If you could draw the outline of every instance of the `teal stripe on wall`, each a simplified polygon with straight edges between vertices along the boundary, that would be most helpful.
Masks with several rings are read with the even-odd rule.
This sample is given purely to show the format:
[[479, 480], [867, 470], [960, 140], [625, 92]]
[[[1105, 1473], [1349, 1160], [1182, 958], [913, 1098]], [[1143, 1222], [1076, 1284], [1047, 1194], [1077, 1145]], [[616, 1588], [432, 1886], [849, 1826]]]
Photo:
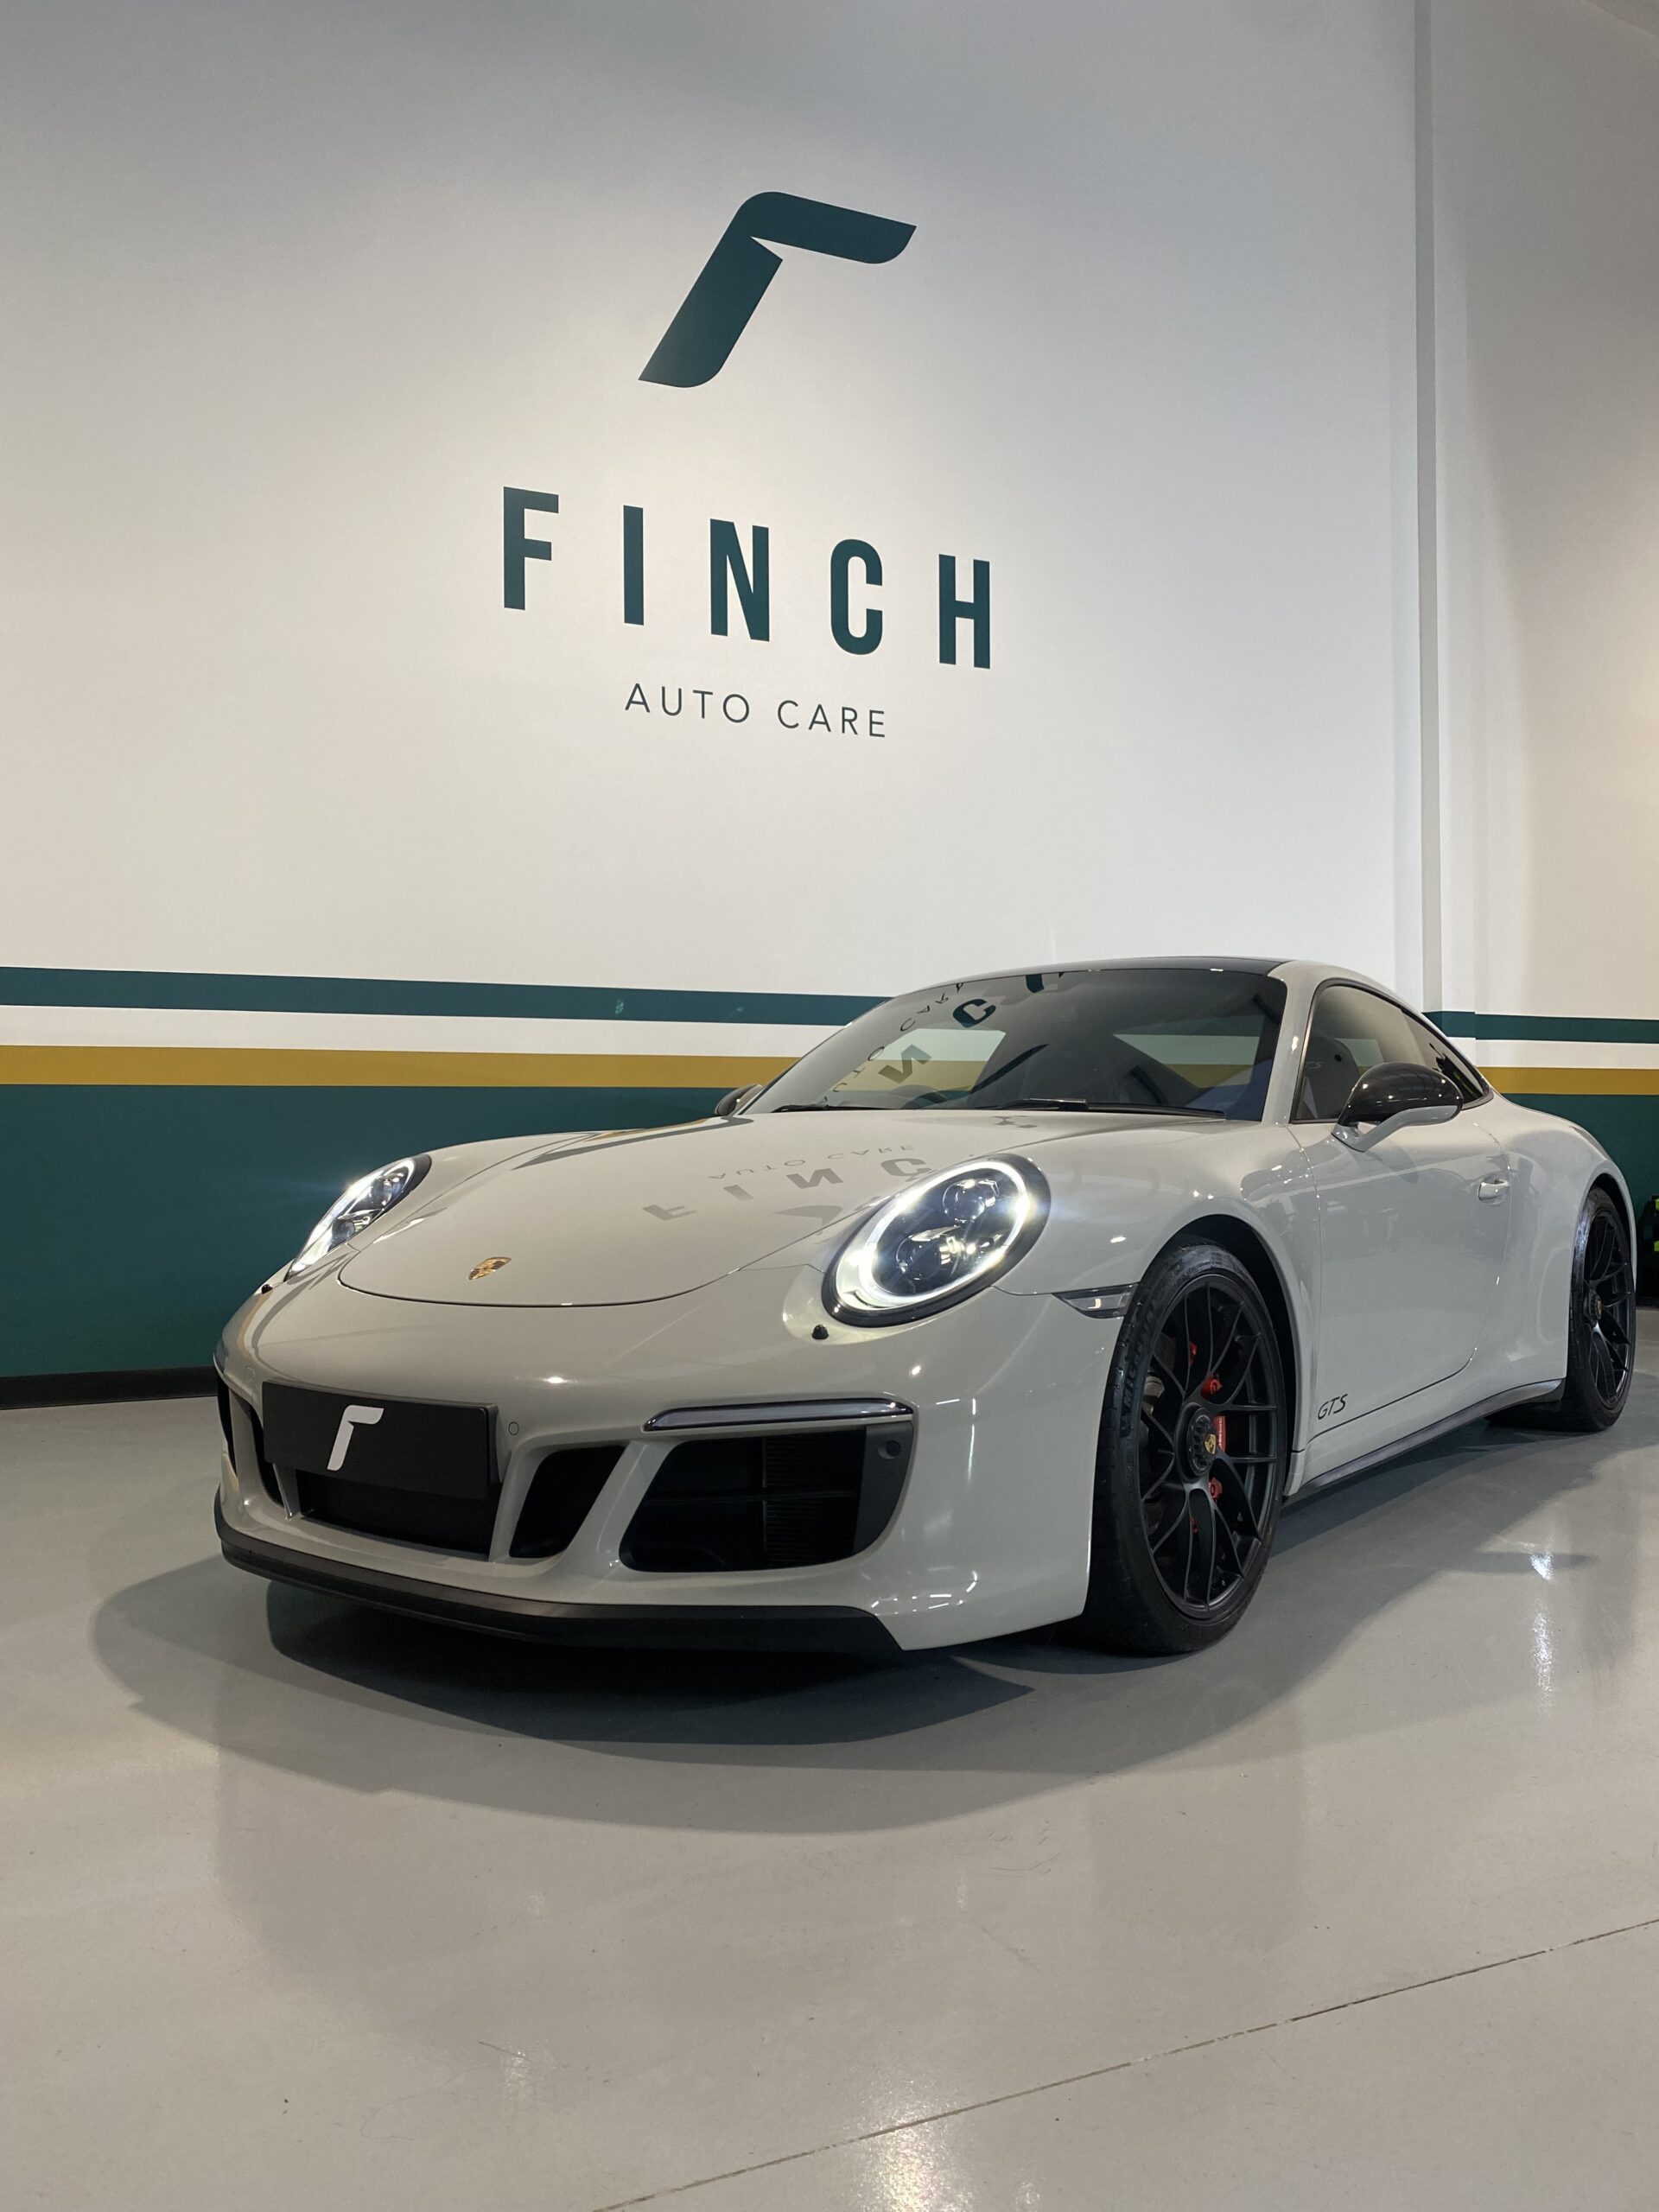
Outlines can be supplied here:
[[[111, 1086], [0, 1085], [0, 1156], [14, 1163], [0, 1251], [0, 1376], [205, 1365], [224, 1320], [254, 1285], [296, 1251], [313, 1221], [352, 1176], [404, 1151], [495, 1136], [662, 1124], [708, 1111], [715, 1094], [702, 1090]], [[360, 1014], [480, 1014], [645, 1020], [785, 1022], [830, 1026], [854, 1017], [874, 1000], [809, 994], [604, 990], [585, 988], [11, 968], [0, 968], [0, 1003]], [[1522, 1101], [1586, 1127], [1620, 1163], [1639, 1205], [1659, 1190], [1659, 1102], [1651, 1096], [1539, 1095]], [[1496, 1039], [1659, 1044], [1659, 1021], [1590, 1021], [1448, 1013], [1434, 1017], [1452, 1035]]]
[[[29, 1165], [9, 1182], [5, 1236], [0, 1242], [0, 1376], [206, 1365], [224, 1321], [257, 1283], [297, 1249], [311, 1224], [346, 1182], [366, 1167], [403, 1152], [482, 1138], [571, 1130], [658, 1125], [707, 1113], [715, 1099], [709, 1091], [344, 1089], [0, 1085], [0, 1158]], [[1527, 1096], [1523, 1102], [1586, 1127], [1621, 1164], [1638, 1207], [1659, 1190], [1659, 1113], [1651, 1096]]]
[[1557, 1095], [1511, 1093], [1516, 1103], [1555, 1115], [1588, 1131], [1604, 1147], [1625, 1176], [1638, 1215], [1649, 1199], [1659, 1195], [1659, 1099], [1651, 1095], [1589, 1094]]
[[1503, 1015], [1441, 1011], [1428, 1016], [1447, 1036], [1491, 1041], [1541, 1041], [1605, 1044], [1659, 1044], [1659, 1020], [1629, 1018], [1587, 1019], [1557, 1017]]
[[[170, 971], [0, 966], [0, 1004], [149, 1009], [782, 1024], [833, 1027], [850, 1020], [880, 1001], [878, 997], [837, 994], [716, 991]], [[1433, 1013], [1430, 1017], [1448, 1036], [1494, 1040], [1659, 1044], [1659, 1020], [1574, 1018], [1489, 1014], [1458, 1010]]]
[[840, 1026], [880, 1001], [875, 998], [823, 994], [612, 988], [589, 987], [0, 966], [0, 1004], [149, 1009], [602, 1020]]
[[224, 1321], [260, 1281], [298, 1249], [311, 1226], [346, 1182], [370, 1166], [409, 1151], [496, 1136], [669, 1123], [709, 1112], [716, 1095], [707, 1091], [21, 1086], [0, 1086], [0, 1158], [29, 1168], [9, 1178], [0, 1259], [0, 1377], [207, 1364]]

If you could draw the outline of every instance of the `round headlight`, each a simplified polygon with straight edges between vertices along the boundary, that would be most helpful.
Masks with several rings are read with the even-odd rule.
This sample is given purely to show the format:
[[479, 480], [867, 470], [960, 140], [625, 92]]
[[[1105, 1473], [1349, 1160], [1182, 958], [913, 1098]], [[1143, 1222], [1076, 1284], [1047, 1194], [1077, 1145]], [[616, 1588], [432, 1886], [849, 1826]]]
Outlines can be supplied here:
[[301, 1251], [285, 1272], [289, 1280], [317, 1266], [338, 1249], [399, 1203], [422, 1180], [431, 1163], [429, 1154], [403, 1158], [353, 1183], [316, 1224]]
[[1042, 1177], [1026, 1161], [1002, 1159], [969, 1162], [916, 1185], [889, 1202], [861, 1225], [837, 1255], [825, 1283], [826, 1303], [839, 1319], [862, 1325], [885, 1325], [918, 1318], [966, 1297], [1006, 1268], [1031, 1247], [1046, 1216], [1048, 1192]]

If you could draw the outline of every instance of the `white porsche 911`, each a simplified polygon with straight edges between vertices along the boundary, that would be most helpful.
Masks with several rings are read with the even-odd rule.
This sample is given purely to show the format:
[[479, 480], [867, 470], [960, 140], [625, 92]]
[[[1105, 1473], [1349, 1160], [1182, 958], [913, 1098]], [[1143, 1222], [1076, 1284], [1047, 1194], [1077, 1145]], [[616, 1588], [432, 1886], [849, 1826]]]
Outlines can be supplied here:
[[849, 1024], [773, 1081], [689, 1126], [476, 1143], [399, 1160], [351, 1186], [293, 1262], [233, 1317], [217, 1353], [225, 1444], [215, 1516], [226, 1557], [258, 1574], [476, 1627], [570, 1640], [913, 1649], [1069, 1622], [1090, 1642], [1134, 1653], [1192, 1650], [1234, 1625], [1262, 1580], [1282, 1503], [1478, 1417], [1510, 1409], [1560, 1428], [1605, 1428], [1623, 1411], [1634, 1366], [1633, 1217], [1619, 1171], [1584, 1131], [1500, 1097], [1433, 1026], [1364, 978], [1308, 963], [1219, 960], [1098, 965], [980, 977], [893, 1000]]

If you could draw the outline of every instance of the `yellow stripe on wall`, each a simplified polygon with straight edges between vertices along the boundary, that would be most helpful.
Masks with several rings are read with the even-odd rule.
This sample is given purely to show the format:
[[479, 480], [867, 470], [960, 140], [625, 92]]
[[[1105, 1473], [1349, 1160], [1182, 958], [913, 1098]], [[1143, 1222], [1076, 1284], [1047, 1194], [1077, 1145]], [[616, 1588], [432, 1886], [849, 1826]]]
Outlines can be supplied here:
[[[0, 1046], [0, 1084], [236, 1087], [348, 1087], [724, 1090], [770, 1079], [791, 1063], [786, 1057], [383, 1051], [316, 1048], [24, 1045]], [[1659, 1068], [1486, 1067], [1483, 1071], [1494, 1088], [1505, 1094], [1659, 1096]]]
[[1659, 1068], [1529, 1068], [1486, 1066], [1482, 1071], [1495, 1090], [1507, 1095], [1622, 1095], [1647, 1096], [1659, 1094]]
[[628, 1088], [725, 1090], [771, 1078], [791, 1063], [786, 1058], [150, 1046], [0, 1046], [0, 1084], [37, 1085], [118, 1085], [226, 1087], [521, 1087], [543, 1089]]

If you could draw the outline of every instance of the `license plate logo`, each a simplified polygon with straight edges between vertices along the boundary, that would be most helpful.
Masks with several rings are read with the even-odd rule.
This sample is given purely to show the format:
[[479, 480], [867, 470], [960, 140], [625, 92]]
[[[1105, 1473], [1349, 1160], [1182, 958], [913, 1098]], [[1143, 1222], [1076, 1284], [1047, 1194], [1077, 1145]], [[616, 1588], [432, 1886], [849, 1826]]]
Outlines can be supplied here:
[[384, 1417], [385, 1407], [353, 1403], [346, 1406], [341, 1414], [327, 1470], [330, 1473], [338, 1472], [344, 1465], [357, 1427], [368, 1427], [378, 1424]]

